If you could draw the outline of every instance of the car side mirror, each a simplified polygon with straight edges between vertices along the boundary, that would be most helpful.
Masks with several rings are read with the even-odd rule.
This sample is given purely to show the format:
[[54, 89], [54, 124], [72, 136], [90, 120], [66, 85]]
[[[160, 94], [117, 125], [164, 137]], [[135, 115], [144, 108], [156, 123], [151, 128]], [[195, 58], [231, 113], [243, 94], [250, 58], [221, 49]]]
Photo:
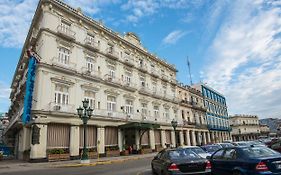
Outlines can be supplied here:
[[211, 156], [207, 156], [206, 159], [209, 160], [211, 159]]

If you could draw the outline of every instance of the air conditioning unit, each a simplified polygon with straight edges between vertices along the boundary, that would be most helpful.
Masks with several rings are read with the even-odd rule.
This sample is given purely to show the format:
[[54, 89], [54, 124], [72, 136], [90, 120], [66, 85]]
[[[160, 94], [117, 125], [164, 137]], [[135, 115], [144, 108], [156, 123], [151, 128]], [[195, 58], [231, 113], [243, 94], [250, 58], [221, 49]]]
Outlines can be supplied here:
[[112, 81], [112, 77], [108, 77], [108, 81]]
[[145, 86], [145, 82], [142, 82], [141, 84], [144, 88]]
[[55, 111], [60, 111], [61, 110], [61, 106], [60, 105], [56, 105], [53, 107]]
[[112, 112], [108, 112], [108, 116], [111, 117], [113, 116], [113, 113]]

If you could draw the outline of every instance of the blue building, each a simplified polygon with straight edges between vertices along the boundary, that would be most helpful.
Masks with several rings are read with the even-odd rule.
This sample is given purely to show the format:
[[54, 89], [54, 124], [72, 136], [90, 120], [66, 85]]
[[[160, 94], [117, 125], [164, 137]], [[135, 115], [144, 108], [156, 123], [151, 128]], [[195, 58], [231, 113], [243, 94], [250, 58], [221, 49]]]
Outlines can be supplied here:
[[203, 95], [204, 105], [207, 110], [206, 115], [207, 122], [207, 126], [211, 134], [211, 138], [212, 142], [220, 142], [224, 140], [227, 140], [231, 138], [230, 135], [231, 127], [230, 129], [229, 119], [226, 102], [226, 99], [223, 95], [212, 88], [206, 85], [206, 84], [201, 83], [193, 86], [197, 89], [201, 91], [202, 95]]

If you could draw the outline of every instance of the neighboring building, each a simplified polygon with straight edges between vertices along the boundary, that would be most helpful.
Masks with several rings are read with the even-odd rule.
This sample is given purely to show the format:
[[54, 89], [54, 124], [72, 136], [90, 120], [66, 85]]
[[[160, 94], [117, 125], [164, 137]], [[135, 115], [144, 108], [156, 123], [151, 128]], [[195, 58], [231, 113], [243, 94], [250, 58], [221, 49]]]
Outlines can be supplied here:
[[260, 136], [265, 137], [269, 137], [270, 131], [269, 126], [264, 124], [260, 124]]
[[201, 92], [187, 85], [179, 84], [178, 84], [177, 88], [177, 92], [181, 101], [180, 104], [180, 112], [183, 123], [182, 122], [183, 126], [187, 126], [188, 128], [184, 136], [184, 138], [188, 137], [192, 139], [184, 139], [186, 145], [197, 145], [206, 144], [211, 142], [210, 135], [210, 134], [207, 127], [206, 118], [206, 109], [203, 104], [203, 98]]
[[281, 119], [277, 118], [264, 118], [266, 119], [261, 119], [259, 120], [260, 124], [264, 124], [268, 126], [269, 126], [270, 132], [273, 133], [277, 133], [279, 126], [281, 123]]
[[3, 136], [5, 135], [3, 135], [5, 128], [9, 125], [9, 121], [8, 118], [5, 113], [0, 113], [0, 144], [3, 144], [4, 142], [4, 138]]
[[[123, 36], [107, 28], [101, 23], [97, 22], [86, 16], [80, 10], [76, 10], [58, 0], [40, 0], [36, 11], [17, 66], [12, 83], [10, 96], [11, 104], [8, 114], [10, 123], [5, 131], [5, 135], [8, 139], [10, 145], [14, 147], [15, 156], [20, 159], [28, 157], [33, 161], [46, 161], [49, 153], [54, 149], [63, 149], [73, 159], [79, 158], [82, 150], [84, 134], [81, 120], [78, 116], [76, 109], [81, 106], [84, 99], [89, 100], [90, 107], [94, 109], [94, 116], [88, 121], [87, 138], [87, 146], [93, 150], [98, 150], [99, 154], [106, 155], [107, 150], [116, 149], [122, 151], [127, 146], [131, 146], [137, 151], [140, 146], [154, 150], [164, 148], [168, 145], [192, 145], [229, 139], [229, 134], [221, 131], [228, 131], [227, 125], [224, 121], [224, 115], [220, 115], [219, 130], [210, 136], [206, 126], [206, 109], [203, 104], [203, 95], [199, 91], [189, 87], [177, 86], [176, 75], [176, 68], [148, 52], [141, 44], [140, 39], [134, 33], [128, 33]], [[29, 59], [26, 52], [31, 46], [40, 60], [35, 70], [34, 92], [31, 92], [30, 84], [33, 80], [28, 72]], [[31, 93], [33, 97], [28, 99], [32, 102], [31, 115], [31, 122], [22, 118], [29, 106], [23, 103]], [[173, 119], [179, 122], [175, 132], [171, 125]], [[143, 131], [147, 131], [140, 140]], [[223, 106], [226, 111], [225, 98]]]
[[206, 114], [207, 122], [207, 126], [209, 130], [211, 133], [211, 141], [214, 142], [222, 142], [222, 141], [230, 138], [230, 133], [231, 129], [229, 125], [229, 118], [227, 110], [226, 100], [224, 96], [220, 93], [205, 84], [201, 83], [193, 86], [194, 87], [202, 93], [205, 108], [207, 109]]
[[261, 133], [261, 130], [259, 122], [258, 116], [254, 115], [233, 115], [235, 116], [230, 116], [230, 125], [232, 128], [232, 137], [234, 141], [245, 141], [258, 139]]

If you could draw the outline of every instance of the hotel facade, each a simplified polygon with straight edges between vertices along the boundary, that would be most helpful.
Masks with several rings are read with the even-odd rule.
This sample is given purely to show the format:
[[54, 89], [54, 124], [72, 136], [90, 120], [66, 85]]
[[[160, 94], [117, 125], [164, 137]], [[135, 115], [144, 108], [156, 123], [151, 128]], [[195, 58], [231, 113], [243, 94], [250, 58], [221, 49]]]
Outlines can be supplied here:
[[[6, 142], [14, 147], [17, 159], [27, 158], [33, 161], [41, 161], [48, 160], [48, 155], [55, 149], [63, 149], [68, 154], [70, 159], [75, 159], [80, 157], [83, 144], [83, 133], [82, 120], [78, 117], [76, 109], [82, 105], [82, 100], [87, 99], [94, 110], [92, 118], [88, 121], [87, 136], [87, 147], [93, 150], [102, 156], [107, 155], [108, 150], [124, 151], [129, 145], [135, 150], [142, 148], [147, 148], [151, 150], [158, 150], [164, 148], [168, 145], [174, 146], [183, 145], [197, 145], [230, 139], [229, 135], [210, 135], [207, 125], [208, 121], [206, 114], [207, 109], [204, 105], [204, 96], [196, 89], [178, 84], [176, 78], [177, 71], [175, 67], [148, 52], [141, 44], [140, 39], [133, 33], [128, 33], [123, 36], [105, 27], [101, 22], [97, 22], [83, 14], [80, 9], [75, 9], [58, 0], [40, 0], [37, 8], [17, 66], [11, 87], [11, 104], [8, 114], [10, 123], [5, 132]], [[29, 56], [26, 52], [31, 46], [35, 56], [41, 61], [36, 65], [31, 114], [31, 120], [26, 123], [22, 121], [27, 85]], [[171, 125], [173, 118], [178, 124], [175, 131]], [[222, 136], [220, 140], [211, 139], [218, 136]]]

